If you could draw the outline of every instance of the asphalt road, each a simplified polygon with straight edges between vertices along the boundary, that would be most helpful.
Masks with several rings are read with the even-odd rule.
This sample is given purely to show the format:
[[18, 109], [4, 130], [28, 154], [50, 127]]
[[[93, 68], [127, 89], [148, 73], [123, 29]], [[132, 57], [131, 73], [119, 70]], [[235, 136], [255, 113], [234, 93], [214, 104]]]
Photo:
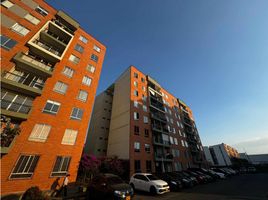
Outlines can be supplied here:
[[220, 180], [216, 182], [196, 186], [190, 189], [184, 189], [180, 192], [172, 192], [162, 195], [152, 196], [149, 194], [141, 192], [137, 192], [133, 200], [268, 200], [268, 173], [263, 173], [261, 174], [245, 174], [232, 177], [225, 180]]

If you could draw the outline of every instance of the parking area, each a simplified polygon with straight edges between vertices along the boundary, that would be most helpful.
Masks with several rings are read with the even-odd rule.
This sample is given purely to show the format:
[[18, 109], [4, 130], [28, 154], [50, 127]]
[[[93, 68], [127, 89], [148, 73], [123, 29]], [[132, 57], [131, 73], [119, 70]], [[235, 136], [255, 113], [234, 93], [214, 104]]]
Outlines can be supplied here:
[[219, 180], [216, 182], [209, 183], [201, 185], [198, 185], [193, 188], [189, 189], [184, 189], [179, 192], [172, 192], [162, 195], [152, 196], [149, 194], [142, 192], [137, 192], [133, 200], [243, 200], [241, 199], [250, 200], [268, 200], [268, 173], [258, 173], [256, 174], [244, 174], [231, 177], [224, 180]]

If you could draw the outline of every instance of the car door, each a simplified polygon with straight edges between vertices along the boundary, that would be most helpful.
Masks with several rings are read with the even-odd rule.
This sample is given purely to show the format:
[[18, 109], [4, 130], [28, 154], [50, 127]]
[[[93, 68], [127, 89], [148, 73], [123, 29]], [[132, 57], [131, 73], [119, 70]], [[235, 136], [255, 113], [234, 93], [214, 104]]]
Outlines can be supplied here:
[[142, 181], [142, 175], [136, 175], [132, 178], [134, 178], [134, 185], [135, 189], [142, 190], [143, 190], [142, 187], [143, 182]]
[[147, 191], [149, 192], [150, 190], [150, 182], [148, 178], [144, 175], [141, 175], [141, 182], [142, 190]]

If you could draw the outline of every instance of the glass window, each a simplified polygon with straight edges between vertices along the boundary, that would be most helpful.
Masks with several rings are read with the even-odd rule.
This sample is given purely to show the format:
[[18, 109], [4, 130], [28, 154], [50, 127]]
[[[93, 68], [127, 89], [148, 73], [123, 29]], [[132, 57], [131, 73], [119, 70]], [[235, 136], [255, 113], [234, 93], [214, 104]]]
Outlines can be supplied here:
[[92, 73], [96, 72], [95, 71], [95, 67], [93, 65], [89, 64], [88, 65], [86, 68], [87, 70], [88, 71]]
[[138, 91], [136, 90], [134, 90], [134, 95], [138, 97]]
[[134, 101], [134, 107], [138, 108], [138, 104], [139, 106], [138, 102], [139, 101]]
[[53, 168], [51, 175], [52, 176], [65, 176], [68, 172], [69, 165], [71, 160], [71, 157], [67, 156], [57, 156], [56, 161]]
[[142, 86], [142, 89], [145, 93], [146, 90], [145, 86]]
[[78, 95], [78, 99], [85, 102], [87, 100], [88, 94], [86, 91], [82, 90], [80, 90]]
[[88, 41], [84, 36], [80, 36], [79, 39], [81, 41], [86, 44]]
[[96, 61], [94, 62], [98, 62], [98, 56], [94, 54], [91, 55], [91, 60]]
[[75, 50], [81, 53], [83, 53], [84, 49], [81, 45], [77, 44], [76, 43]]
[[72, 77], [74, 73], [74, 70], [69, 67], [65, 66], [62, 72], [62, 73], [68, 77]]
[[93, 49], [98, 52], [102, 51], [101, 50], [100, 47], [99, 47], [95, 45], [94, 45]]
[[62, 82], [58, 81], [55, 85], [53, 90], [59, 93], [64, 94], [65, 94], [68, 88], [68, 85]]
[[143, 111], [146, 112], [147, 112], [147, 106], [145, 105], [143, 105]]
[[48, 136], [51, 129], [51, 126], [46, 124], [35, 124], [35, 125], [28, 139], [29, 140], [33, 141], [44, 142], [46, 141]]
[[145, 137], [149, 137], [149, 130], [147, 129], [143, 130], [145, 131], [144, 134], [145, 132]]
[[33, 24], [36, 25], [40, 23], [40, 20], [36, 18], [30, 14], [28, 14], [30, 13], [26, 14], [24, 18]]
[[5, 0], [1, 2], [1, 6], [2, 5], [7, 8], [11, 8], [14, 4], [11, 2], [7, 0]]
[[145, 152], [150, 153], [150, 145], [149, 144], [145, 144]]
[[[140, 160], [135, 160], [134, 162], [134, 166], [135, 172], [141, 172]], [[138, 174], [137, 176], [139, 176]]]
[[49, 100], [48, 100], [46, 104], [44, 109], [43, 110], [44, 113], [54, 114], [58, 114], [57, 113], [61, 104], [57, 102]]
[[84, 76], [82, 82], [84, 84], [88, 86], [90, 86], [91, 85], [92, 79], [87, 76]]
[[74, 63], [77, 64], [78, 64], [80, 60], [81, 59], [76, 56], [72, 54], [71, 56], [70, 54], [69, 60]]
[[48, 15], [48, 11], [47, 11], [43, 8], [39, 6], [38, 5], [35, 9], [35, 11], [42, 15], [43, 16], [44, 16]]
[[182, 141], [181, 139], [181, 143], [183, 147], [185, 146], [184, 143], [183, 139]]
[[140, 142], [134, 142], [134, 151], [136, 152], [140, 152]]
[[139, 135], [139, 126], [134, 126], [134, 134]]
[[144, 116], [144, 123], [146, 123], [147, 125], [148, 121], [148, 117], [146, 116]]
[[173, 136], [172, 138], [170, 135], [169, 140], [170, 138], [170, 143], [173, 144], [174, 144]]
[[137, 87], [138, 85], [137, 81], [134, 81], [134, 86]]
[[134, 120], [139, 120], [139, 113], [138, 112], [134, 112]]
[[66, 128], [61, 144], [70, 145], [74, 145], [77, 137], [78, 132], [77, 130], [67, 129]]
[[23, 26], [17, 23], [15, 23], [11, 28], [11, 30], [19, 34], [24, 36], [28, 34], [30, 31], [31, 30], [29, 30]]
[[134, 72], [134, 77], [137, 78], [138, 78], [138, 74]]
[[7, 50], [9, 50], [13, 48], [17, 43], [17, 41], [11, 39], [3, 35], [1, 35], [1, 47]]
[[39, 155], [20, 155], [20, 156], [12, 172], [11, 173], [10, 178], [28, 178], [32, 177], [33, 174], [36, 166], [40, 157]]
[[82, 119], [83, 114], [83, 110], [78, 108], [73, 108], [71, 115], [71, 119], [80, 120]]
[[142, 76], [141, 80], [144, 84], [145, 80]]
[[178, 145], [178, 141], [177, 138], [174, 138], [174, 141], [175, 145]]

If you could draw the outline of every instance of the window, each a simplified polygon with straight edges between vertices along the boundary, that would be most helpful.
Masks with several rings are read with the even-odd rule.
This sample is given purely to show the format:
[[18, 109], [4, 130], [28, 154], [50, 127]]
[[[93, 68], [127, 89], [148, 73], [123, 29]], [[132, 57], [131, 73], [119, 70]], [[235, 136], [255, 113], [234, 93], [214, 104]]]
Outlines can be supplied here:
[[134, 142], [134, 151], [136, 152], [140, 152], [140, 142]]
[[170, 136], [169, 139], [170, 139], [170, 143], [173, 144], [174, 144], [173, 137]]
[[72, 54], [71, 54], [69, 58], [70, 61], [76, 64], [78, 64], [80, 60], [81, 59], [76, 56]]
[[88, 65], [86, 68], [87, 70], [88, 71], [92, 73], [96, 72], [95, 71], [95, 67], [93, 65], [89, 64]]
[[183, 124], [181, 122], [180, 126], [181, 124], [181, 128], [183, 128]]
[[93, 49], [98, 52], [102, 51], [101, 50], [100, 47], [99, 47], [95, 45], [94, 45]]
[[145, 103], [147, 101], [147, 97], [143, 94], [142, 95], [142, 99]]
[[28, 21], [35, 25], [39, 24], [40, 22], [41, 21], [30, 14], [29, 13], [25, 15], [24, 18]]
[[135, 172], [141, 172], [140, 161], [141, 160], [135, 160], [134, 162], [134, 166]]
[[173, 133], [176, 133], [176, 130], [173, 126]]
[[81, 53], [83, 53], [84, 49], [81, 45], [77, 44], [76, 43], [75, 50]]
[[18, 160], [12, 172], [11, 173], [10, 178], [30, 178], [33, 174], [36, 166], [38, 162], [40, 156], [38, 155], [21, 155]]
[[47, 11], [43, 8], [39, 6], [38, 5], [35, 9], [35, 11], [42, 15], [43, 16], [44, 16], [48, 15], [48, 11]]
[[134, 126], [134, 133], [135, 135], [139, 135], [139, 126]]
[[174, 141], [175, 145], [178, 145], [178, 141], [177, 138], [174, 138]]
[[185, 146], [184, 143], [183, 139], [182, 141], [181, 139], [181, 143], [183, 147]]
[[172, 125], [173, 123], [173, 119], [171, 117], [170, 122]]
[[45, 142], [48, 136], [51, 129], [51, 126], [46, 124], [35, 124], [35, 125], [28, 139], [28, 140], [32, 141]]
[[78, 108], [73, 108], [71, 115], [71, 119], [80, 120], [82, 119], [83, 114], [83, 110]]
[[78, 99], [85, 102], [87, 100], [88, 94], [86, 91], [82, 90], [80, 90], [78, 95]]
[[179, 135], [182, 136], [180, 129], [179, 131]]
[[145, 80], [142, 76], [141, 80], [144, 84]]
[[80, 36], [79, 39], [81, 41], [86, 44], [88, 41], [84, 36]]
[[143, 130], [145, 131], [145, 137], [149, 137], [149, 130], [147, 129]]
[[188, 144], [186, 140], [185, 142], [184, 142], [186, 147], [188, 147]]
[[1, 6], [2, 5], [7, 8], [11, 8], [14, 4], [11, 2], [7, 0], [5, 0], [1, 2]]
[[134, 81], [134, 86], [137, 87], [138, 87], [138, 85], [137, 81]]
[[169, 117], [167, 115], [166, 118], [167, 122], [169, 122]]
[[9, 50], [13, 48], [17, 43], [17, 41], [13, 40], [12, 39], [7, 37], [3, 35], [1, 35], [1, 47], [7, 50]]
[[147, 173], [152, 171], [152, 165], [150, 160], [146, 160], [146, 171]]
[[66, 129], [63, 137], [62, 140], [61, 144], [70, 145], [74, 145], [75, 143], [78, 131], [76, 130]]
[[137, 78], [138, 78], [138, 74], [136, 73], [134, 73], [134, 77]]
[[150, 153], [150, 145], [149, 144], [145, 144], [145, 152]]
[[148, 124], [146, 123], [148, 123], [148, 117], [146, 116], [144, 116], [144, 121], [143, 119], [144, 123]]
[[177, 120], [177, 126], [180, 127], [180, 124]]
[[68, 77], [72, 77], [74, 73], [74, 70], [69, 67], [65, 66], [62, 72], [62, 73]]
[[54, 114], [58, 114], [57, 113], [61, 104], [57, 102], [49, 100], [48, 100], [46, 104], [44, 109], [43, 110], [44, 113]]
[[134, 112], [134, 120], [139, 120], [139, 113], [138, 112]]
[[68, 172], [69, 165], [71, 160], [71, 157], [67, 156], [57, 156], [56, 161], [53, 168], [51, 175], [52, 176], [63, 176], [67, 174]]
[[146, 112], [147, 112], [147, 106], [145, 105], [143, 105], [143, 111]]
[[146, 90], [145, 86], [142, 86], [142, 89], [145, 93]]
[[63, 94], [65, 94], [68, 88], [68, 85], [62, 82], [58, 81], [55, 85], [53, 89], [53, 91]]
[[171, 128], [168, 124], [167, 129], [168, 127], [168, 132], [171, 132]]
[[87, 76], [84, 76], [82, 82], [84, 84], [88, 86], [90, 86], [91, 85], [92, 79]]
[[28, 34], [30, 31], [31, 30], [29, 30], [23, 26], [17, 23], [15, 23], [11, 28], [11, 30], [19, 34], [24, 36]]
[[94, 62], [98, 62], [98, 56], [94, 54], [91, 55], [91, 60], [96, 61]]
[[138, 98], [138, 91], [136, 90], [134, 90], [134, 96], [137, 96]]
[[139, 101], [134, 101], [134, 107], [138, 108], [138, 104], [139, 106], [138, 102]]

